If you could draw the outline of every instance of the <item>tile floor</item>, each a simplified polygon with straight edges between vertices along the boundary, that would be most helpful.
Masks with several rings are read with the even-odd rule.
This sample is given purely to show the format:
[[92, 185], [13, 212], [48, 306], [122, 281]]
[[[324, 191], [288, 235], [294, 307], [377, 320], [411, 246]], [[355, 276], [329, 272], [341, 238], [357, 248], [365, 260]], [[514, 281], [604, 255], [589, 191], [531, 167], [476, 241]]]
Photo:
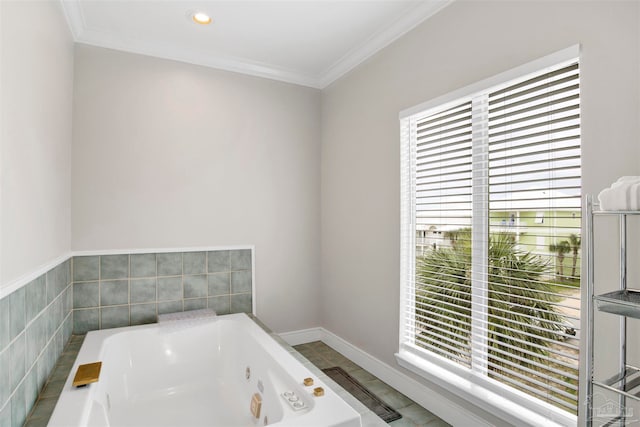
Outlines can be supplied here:
[[317, 367], [321, 369], [337, 366], [341, 367], [373, 393], [401, 414], [404, 418], [388, 423], [391, 427], [435, 427], [448, 426], [448, 424], [404, 395], [383, 382], [379, 379], [321, 341], [317, 341], [292, 347]]

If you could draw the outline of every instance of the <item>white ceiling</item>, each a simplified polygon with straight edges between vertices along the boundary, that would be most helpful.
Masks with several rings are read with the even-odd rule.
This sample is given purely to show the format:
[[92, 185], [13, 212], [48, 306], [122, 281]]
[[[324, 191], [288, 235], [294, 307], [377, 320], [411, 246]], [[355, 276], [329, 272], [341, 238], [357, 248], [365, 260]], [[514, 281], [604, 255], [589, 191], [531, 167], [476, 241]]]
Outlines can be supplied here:
[[[319, 88], [323, 88], [396, 39], [450, 3], [453, 0], [424, 0], [420, 1], [390, 0], [375, 1], [363, 0], [216, 1], [166, 0], [61, 0], [76, 42], [181, 61]], [[194, 24], [189, 16], [191, 11], [204, 11], [213, 18], [213, 23], [206, 26]]]

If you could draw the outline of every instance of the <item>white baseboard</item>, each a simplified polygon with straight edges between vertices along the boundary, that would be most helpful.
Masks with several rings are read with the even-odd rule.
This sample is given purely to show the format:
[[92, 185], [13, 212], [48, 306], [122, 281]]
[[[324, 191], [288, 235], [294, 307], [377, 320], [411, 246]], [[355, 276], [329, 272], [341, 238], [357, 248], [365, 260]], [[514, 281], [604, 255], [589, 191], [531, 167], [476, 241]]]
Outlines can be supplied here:
[[312, 328], [290, 332], [280, 333], [279, 336], [286, 341], [289, 345], [293, 346], [307, 343], [317, 341], [321, 341], [325, 335], [324, 328]]
[[333, 333], [321, 327], [279, 334], [289, 345], [297, 345], [319, 340], [328, 345], [411, 399], [447, 422], [455, 426], [486, 426], [490, 424], [464, 407], [443, 397], [439, 393], [374, 357]]

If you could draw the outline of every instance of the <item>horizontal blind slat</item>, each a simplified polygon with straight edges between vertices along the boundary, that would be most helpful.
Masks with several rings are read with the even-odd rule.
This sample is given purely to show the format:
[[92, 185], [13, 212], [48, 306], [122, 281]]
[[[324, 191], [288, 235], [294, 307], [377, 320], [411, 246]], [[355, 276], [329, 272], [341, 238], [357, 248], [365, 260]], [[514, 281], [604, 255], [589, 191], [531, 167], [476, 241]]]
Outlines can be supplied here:
[[[549, 247], [572, 234], [581, 235], [581, 133], [579, 65], [574, 62], [519, 79], [442, 110], [416, 119], [414, 196], [416, 244], [415, 280], [410, 291], [412, 298], [404, 310], [408, 314], [403, 335], [417, 346], [472, 369], [472, 359], [485, 352], [487, 370], [485, 375], [565, 410], [576, 411], [577, 393], [579, 341], [575, 336], [579, 330], [579, 287], [563, 280], [580, 282], [575, 272], [562, 272], [562, 280], [551, 268], [557, 260]], [[489, 234], [473, 234], [472, 223], [475, 215], [485, 215]], [[565, 270], [581, 263], [580, 254], [570, 252], [563, 257]], [[481, 336], [486, 336], [486, 350], [474, 347]], [[471, 249], [485, 247], [471, 257]], [[479, 281], [476, 271], [487, 271]], [[484, 289], [484, 296], [478, 298], [478, 289]], [[481, 252], [487, 258], [483, 261], [477, 257]], [[478, 151], [478, 144], [483, 144], [484, 152]]]

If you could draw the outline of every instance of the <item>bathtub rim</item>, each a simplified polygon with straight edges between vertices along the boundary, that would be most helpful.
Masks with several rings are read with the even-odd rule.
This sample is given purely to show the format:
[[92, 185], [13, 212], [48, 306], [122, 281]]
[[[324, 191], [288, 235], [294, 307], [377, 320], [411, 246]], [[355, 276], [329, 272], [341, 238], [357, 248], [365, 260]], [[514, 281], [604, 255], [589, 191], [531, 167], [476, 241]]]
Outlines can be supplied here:
[[[267, 347], [270, 354], [290, 374], [291, 369], [297, 375], [289, 375], [302, 383], [303, 378], [310, 376], [315, 382], [315, 386], [310, 388], [309, 393], [315, 387], [320, 386], [324, 388], [326, 397], [314, 401], [314, 409], [303, 414], [310, 421], [310, 425], [324, 425], [319, 418], [319, 413], [330, 410], [329, 406], [339, 402], [339, 406], [333, 415], [342, 414], [349, 417], [346, 422], [357, 418], [358, 426], [362, 424], [360, 413], [347, 402], [330, 386], [324, 382], [322, 373], [318, 374], [306, 366], [277, 341], [259, 319], [252, 315], [245, 313], [235, 313], [212, 318], [183, 320], [177, 322], [194, 326], [207, 324], [222, 320], [240, 322], [248, 326], [250, 335], [262, 346]], [[89, 424], [93, 405], [92, 401], [100, 388], [91, 386], [80, 388], [72, 387], [73, 378], [79, 365], [99, 361], [104, 351], [104, 344], [109, 338], [125, 332], [152, 330], [167, 326], [171, 328], [172, 321], [166, 324], [151, 324], [99, 330], [88, 332], [71, 370], [66, 380], [58, 401], [50, 418], [48, 426], [53, 427], [83, 426]], [[282, 404], [285, 414], [282, 420], [272, 425], [277, 426], [298, 426], [300, 421], [297, 414], [291, 415], [288, 405]], [[293, 362], [292, 366], [282, 364], [281, 358], [288, 362]]]

